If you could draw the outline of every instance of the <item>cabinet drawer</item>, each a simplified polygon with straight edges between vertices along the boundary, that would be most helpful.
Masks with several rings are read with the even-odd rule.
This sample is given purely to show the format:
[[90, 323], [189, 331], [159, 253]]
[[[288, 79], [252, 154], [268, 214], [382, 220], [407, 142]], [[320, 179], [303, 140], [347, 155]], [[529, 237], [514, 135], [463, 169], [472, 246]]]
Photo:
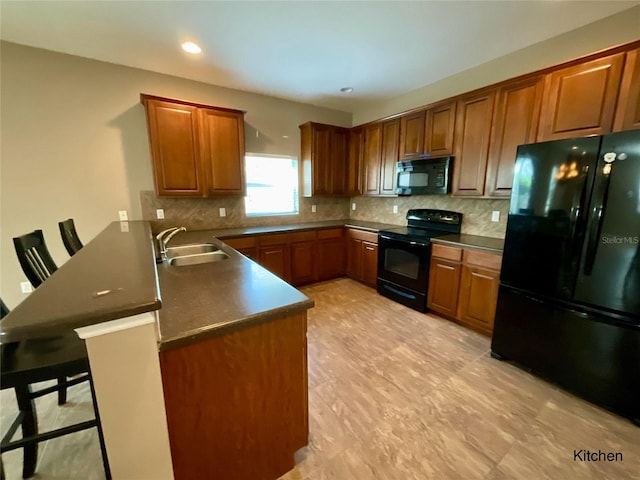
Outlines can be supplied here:
[[466, 264], [473, 265], [499, 271], [501, 268], [501, 264], [502, 256], [500, 255], [490, 253], [474, 250], [466, 250], [465, 248], [463, 256], [463, 263]]
[[355, 239], [369, 242], [374, 243], [377, 245], [378, 241], [378, 237], [377, 233], [359, 230], [353, 229], [349, 229], [348, 232], [349, 237]]
[[284, 244], [288, 243], [289, 239], [289, 234], [275, 234], [271, 235], [264, 235], [259, 237], [259, 246], [277, 245]]
[[252, 248], [256, 247], [257, 241], [256, 237], [248, 236], [244, 236], [242, 237], [223, 239], [223, 242], [229, 246], [237, 250], [241, 249]]
[[315, 241], [316, 237], [316, 231], [306, 231], [293, 233], [288, 234], [289, 240], [290, 242], [294, 243], [296, 242]]
[[343, 235], [343, 229], [341, 228], [337, 228], [333, 229], [326, 229], [317, 231], [317, 238], [320, 240], [337, 238], [341, 238]]
[[432, 244], [432, 257], [437, 257], [449, 260], [456, 261], [460, 261], [462, 258], [462, 250], [461, 248], [442, 245], [436, 244]]

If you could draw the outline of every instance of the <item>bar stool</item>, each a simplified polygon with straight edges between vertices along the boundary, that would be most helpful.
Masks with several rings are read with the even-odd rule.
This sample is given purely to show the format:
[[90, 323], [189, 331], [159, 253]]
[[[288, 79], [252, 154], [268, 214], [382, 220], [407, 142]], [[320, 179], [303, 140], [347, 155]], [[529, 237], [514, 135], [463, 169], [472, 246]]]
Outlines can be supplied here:
[[64, 245], [70, 256], [72, 256], [78, 252], [83, 246], [83, 245], [78, 236], [75, 227], [73, 219], [68, 219], [58, 223], [61, 235]]
[[[89, 364], [85, 344], [74, 332], [59, 337], [27, 340], [0, 344], [1, 352], [1, 372], [0, 389], [14, 388], [19, 412], [9, 429], [0, 442], [0, 454], [14, 449], [23, 448], [23, 478], [29, 478], [34, 475], [38, 457], [38, 443], [90, 428], [97, 427], [105, 474], [107, 479], [111, 478], [110, 470], [92, 380], [89, 371]], [[58, 391], [58, 385], [37, 390], [32, 389], [33, 383], [74, 376], [73, 380], [65, 380], [65, 388], [88, 380], [90, 387], [95, 418], [91, 420], [45, 432], [39, 433], [36, 409], [34, 399]], [[2, 319], [10, 312], [0, 299]], [[22, 439], [10, 441], [19, 427], [22, 431]], [[0, 474], [4, 477], [4, 471], [0, 462]]]
[[[18, 259], [24, 273], [34, 288], [38, 287], [52, 274], [58, 269], [49, 252], [44, 239], [42, 230], [36, 230], [28, 234], [13, 238], [14, 245]], [[63, 405], [66, 401], [66, 397], [67, 391], [65, 386], [66, 378], [59, 378], [58, 404]]]

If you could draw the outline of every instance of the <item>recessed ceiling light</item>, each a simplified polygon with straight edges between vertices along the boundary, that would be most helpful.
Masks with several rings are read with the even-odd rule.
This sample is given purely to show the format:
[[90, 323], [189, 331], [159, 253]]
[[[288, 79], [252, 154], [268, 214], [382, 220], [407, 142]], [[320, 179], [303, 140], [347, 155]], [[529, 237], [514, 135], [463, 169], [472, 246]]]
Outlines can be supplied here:
[[201, 47], [196, 44], [192, 42], [185, 42], [181, 45], [183, 50], [189, 53], [193, 54], [197, 54], [201, 53]]
[[344, 93], [349, 93], [353, 92], [354, 89], [351, 87], [344, 87], [339, 90]]

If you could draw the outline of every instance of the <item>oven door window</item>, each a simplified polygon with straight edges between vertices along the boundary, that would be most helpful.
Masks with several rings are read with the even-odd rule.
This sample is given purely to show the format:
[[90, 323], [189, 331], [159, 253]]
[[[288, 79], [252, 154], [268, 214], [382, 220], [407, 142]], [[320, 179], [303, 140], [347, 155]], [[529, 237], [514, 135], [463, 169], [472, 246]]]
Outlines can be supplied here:
[[418, 279], [420, 271], [420, 260], [419, 256], [409, 251], [395, 248], [387, 248], [384, 252], [385, 257], [384, 262], [384, 268], [388, 271], [414, 280]]

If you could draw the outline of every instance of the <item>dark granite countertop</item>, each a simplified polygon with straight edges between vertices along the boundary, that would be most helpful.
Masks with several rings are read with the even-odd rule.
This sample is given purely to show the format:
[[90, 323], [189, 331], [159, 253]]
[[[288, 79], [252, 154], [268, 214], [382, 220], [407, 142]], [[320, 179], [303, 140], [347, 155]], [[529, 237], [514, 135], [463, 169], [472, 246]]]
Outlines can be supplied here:
[[286, 225], [265, 226], [218, 229], [206, 230], [215, 237], [222, 239], [248, 235], [247, 236], [274, 233], [285, 233], [292, 232], [344, 226], [373, 232], [377, 232], [380, 230], [400, 227], [400, 225], [389, 224], [349, 219], [334, 220], [318, 222], [314, 222]]
[[502, 254], [505, 240], [497, 238], [463, 234], [452, 234], [440, 237], [432, 238], [432, 242], [442, 244], [488, 251], [494, 253]]
[[214, 236], [220, 230], [208, 230], [180, 233], [171, 240], [170, 246], [197, 243], [213, 243], [229, 255], [229, 259], [212, 263], [178, 267], [160, 263], [157, 268], [161, 291], [163, 308], [159, 312], [159, 347], [161, 351], [189, 344], [207, 337], [224, 333], [231, 330], [306, 310], [314, 306], [313, 300], [256, 263], [243, 256]]
[[65, 263], [16, 307], [2, 320], [0, 336], [3, 343], [33, 338], [52, 336], [77, 328], [160, 309], [161, 305], [158, 287], [150, 226], [147, 222], [113, 222]]

